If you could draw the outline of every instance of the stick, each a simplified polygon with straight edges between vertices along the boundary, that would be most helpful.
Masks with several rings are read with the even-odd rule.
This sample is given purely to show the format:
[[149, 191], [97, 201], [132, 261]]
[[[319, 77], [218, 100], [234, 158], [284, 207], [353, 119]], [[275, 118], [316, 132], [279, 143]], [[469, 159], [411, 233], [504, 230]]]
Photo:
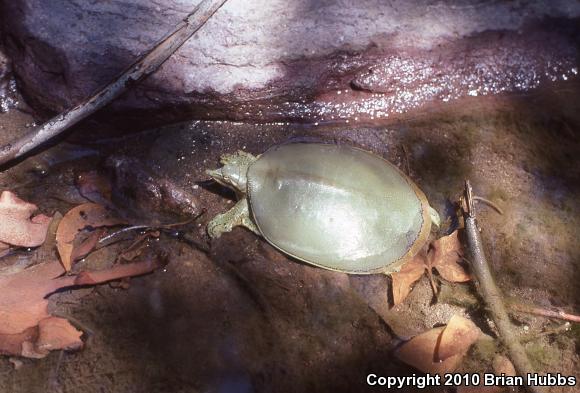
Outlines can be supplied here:
[[24, 155], [44, 143], [55, 137], [111, 102], [131, 86], [152, 73], [174, 53], [180, 46], [205, 24], [208, 19], [224, 4], [226, 0], [202, 0], [195, 10], [176, 26], [174, 30], [162, 39], [150, 50], [143, 55], [123, 72], [114, 80], [82, 103], [56, 116], [14, 141], [10, 143], [0, 147], [0, 165], [4, 165]]
[[493, 202], [491, 200], [478, 196], [473, 196], [473, 198], [475, 201], [479, 201], [484, 203], [491, 207], [498, 213], [502, 215], [504, 214], [503, 210]]
[[572, 314], [567, 313], [561, 310], [551, 310], [521, 303], [508, 302], [508, 307], [515, 312], [531, 314], [550, 318], [559, 319], [576, 323], [580, 323], [580, 316]]
[[[517, 371], [526, 381], [529, 374], [533, 374], [534, 371], [525, 351], [519, 340], [507, 313], [501, 293], [494, 280], [491, 272], [483, 249], [481, 237], [477, 226], [471, 184], [466, 180], [463, 208], [463, 212], [468, 245], [472, 255], [472, 262], [471, 267], [479, 285], [479, 289], [485, 301], [499, 333], [499, 338], [505, 346]], [[534, 393], [543, 393], [547, 392], [547, 388], [540, 386], [527, 386], [528, 391]]]

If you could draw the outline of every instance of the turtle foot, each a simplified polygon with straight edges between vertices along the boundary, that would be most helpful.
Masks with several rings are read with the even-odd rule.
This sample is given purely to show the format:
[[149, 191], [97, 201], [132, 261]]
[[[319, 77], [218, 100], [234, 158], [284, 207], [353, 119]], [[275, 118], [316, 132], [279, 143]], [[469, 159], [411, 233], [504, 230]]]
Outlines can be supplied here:
[[260, 233], [258, 229], [251, 219], [249, 213], [247, 200], [244, 198], [239, 200], [234, 207], [228, 211], [215, 217], [208, 223], [207, 228], [208, 235], [213, 239], [220, 237], [223, 233], [230, 232], [235, 226], [243, 226], [249, 229], [253, 232], [259, 235]]

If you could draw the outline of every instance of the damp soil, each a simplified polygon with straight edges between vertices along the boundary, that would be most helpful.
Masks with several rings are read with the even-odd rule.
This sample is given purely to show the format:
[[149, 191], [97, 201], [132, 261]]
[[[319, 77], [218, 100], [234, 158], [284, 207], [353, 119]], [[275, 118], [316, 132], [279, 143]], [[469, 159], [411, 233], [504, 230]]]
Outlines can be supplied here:
[[[25, 361], [17, 371], [7, 357], [0, 358], [0, 392], [346, 392], [367, 391], [366, 374], [409, 375], [418, 372], [392, 358], [392, 349], [411, 336], [447, 322], [452, 314], [467, 315], [487, 334], [495, 333], [470, 284], [443, 285], [442, 296], [435, 298], [426, 279], [419, 282], [403, 305], [390, 307], [388, 276], [354, 276], [320, 269], [288, 258], [252, 233], [239, 228], [210, 243], [204, 231], [208, 220], [232, 206], [236, 195], [208, 181], [205, 169], [218, 167], [220, 155], [241, 149], [257, 154], [276, 144], [301, 141], [342, 143], [364, 148], [393, 162], [416, 181], [445, 222], [440, 235], [457, 225], [454, 205], [468, 177], [477, 194], [495, 202], [504, 212], [503, 216], [484, 206], [479, 207], [480, 225], [490, 263], [504, 294], [545, 308], [560, 307], [572, 313], [580, 313], [580, 247], [577, 240], [580, 221], [580, 85], [575, 80], [550, 84], [524, 94], [466, 98], [410, 113], [394, 121], [313, 125], [283, 123], [255, 124], [225, 122], [188, 122], [136, 134], [78, 144], [83, 129], [75, 130], [75, 145], [64, 141], [0, 174], [0, 185], [37, 204], [48, 215], [86, 201], [76, 187], [79, 174], [96, 169], [116, 183], [115, 206], [139, 222], [175, 222], [192, 212], [165, 211], [167, 194], [151, 192], [139, 179], [162, 183], [186, 193], [201, 215], [196, 221], [162, 234], [155, 246], [168, 251], [171, 260], [164, 270], [131, 280], [127, 290], [115, 284], [61, 292], [51, 298], [51, 309], [78, 322], [85, 330], [86, 347], [81, 351], [52, 353], [45, 359]], [[531, 338], [525, 345], [538, 371], [580, 376], [580, 332], [576, 330]], [[21, 99], [14, 96], [9, 108], [0, 115], [1, 143], [6, 142], [36, 121]], [[558, 323], [526, 315], [513, 315], [521, 335], [533, 336]], [[474, 348], [460, 371], [489, 371], [493, 349]], [[99, 252], [82, 262], [87, 266], [98, 266], [114, 258], [111, 252]]]

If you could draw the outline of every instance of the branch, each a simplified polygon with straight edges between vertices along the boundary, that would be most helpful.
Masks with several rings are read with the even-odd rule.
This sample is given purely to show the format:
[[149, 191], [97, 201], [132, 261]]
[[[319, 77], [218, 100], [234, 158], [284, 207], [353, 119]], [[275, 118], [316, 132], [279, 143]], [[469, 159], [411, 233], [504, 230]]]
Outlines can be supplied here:
[[580, 323], [580, 316], [572, 314], [567, 313], [561, 310], [551, 310], [535, 306], [517, 302], [508, 302], [508, 307], [513, 311], [523, 313], [536, 315], [545, 317], [550, 318], [559, 319], [571, 322]]
[[197, 6], [194, 11], [176, 26], [174, 30], [162, 39], [150, 50], [143, 55], [123, 72], [112, 82], [80, 104], [58, 115], [12, 142], [0, 147], [0, 165], [6, 164], [23, 156], [34, 149], [58, 135], [111, 102], [131, 86], [152, 73], [162, 64], [188, 39], [205, 24], [208, 19], [224, 4], [226, 0], [202, 0]]
[[[497, 286], [493, 277], [483, 249], [481, 236], [476, 221], [476, 216], [474, 206], [474, 200], [470, 183], [466, 180], [465, 189], [465, 193], [462, 205], [463, 212], [468, 245], [472, 255], [472, 262], [471, 267], [479, 285], [478, 286], [484, 300], [485, 301], [499, 333], [499, 338], [507, 349], [511, 359], [518, 373], [527, 381], [527, 375], [535, 373], [522, 345], [519, 340], [507, 313], [502, 294]], [[535, 393], [542, 393], [547, 392], [547, 388], [540, 386], [527, 386], [528, 391]]]

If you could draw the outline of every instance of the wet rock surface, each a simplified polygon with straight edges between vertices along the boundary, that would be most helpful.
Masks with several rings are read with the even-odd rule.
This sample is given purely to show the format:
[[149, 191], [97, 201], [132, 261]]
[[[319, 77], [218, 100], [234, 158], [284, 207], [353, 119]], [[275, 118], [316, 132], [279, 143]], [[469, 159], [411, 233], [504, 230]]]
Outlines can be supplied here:
[[144, 223], [151, 225], [160, 224], [164, 219], [166, 222], [190, 219], [201, 213], [202, 209], [199, 202], [192, 192], [182, 188], [177, 182], [170, 177], [164, 177], [154, 174], [145, 161], [125, 156], [113, 156], [106, 159], [105, 165], [112, 184], [112, 201], [116, 209], [121, 215], [132, 216], [132, 221], [145, 219]]
[[[351, 2], [335, 1], [257, 1], [231, 0], [154, 75], [112, 105], [113, 113], [123, 112], [123, 116], [107, 120], [121, 128], [141, 128], [153, 121], [164, 122], [188, 118], [281, 121], [291, 120], [319, 122], [361, 118], [371, 119], [392, 116], [437, 101], [446, 101], [469, 95], [483, 95], [506, 91], [524, 91], [544, 81], [568, 79], [578, 73], [578, 3], [565, 1], [549, 2], [539, 1], [516, 3], [469, 1], [447, 2], [399, 1], [387, 3], [375, 0]], [[38, 106], [56, 112], [77, 103], [111, 79], [191, 11], [191, 3], [178, 1], [152, 2], [136, 0], [108, 3], [80, 0], [52, 3], [35, 0], [2, 3], [2, 24], [7, 48], [23, 91]]]

